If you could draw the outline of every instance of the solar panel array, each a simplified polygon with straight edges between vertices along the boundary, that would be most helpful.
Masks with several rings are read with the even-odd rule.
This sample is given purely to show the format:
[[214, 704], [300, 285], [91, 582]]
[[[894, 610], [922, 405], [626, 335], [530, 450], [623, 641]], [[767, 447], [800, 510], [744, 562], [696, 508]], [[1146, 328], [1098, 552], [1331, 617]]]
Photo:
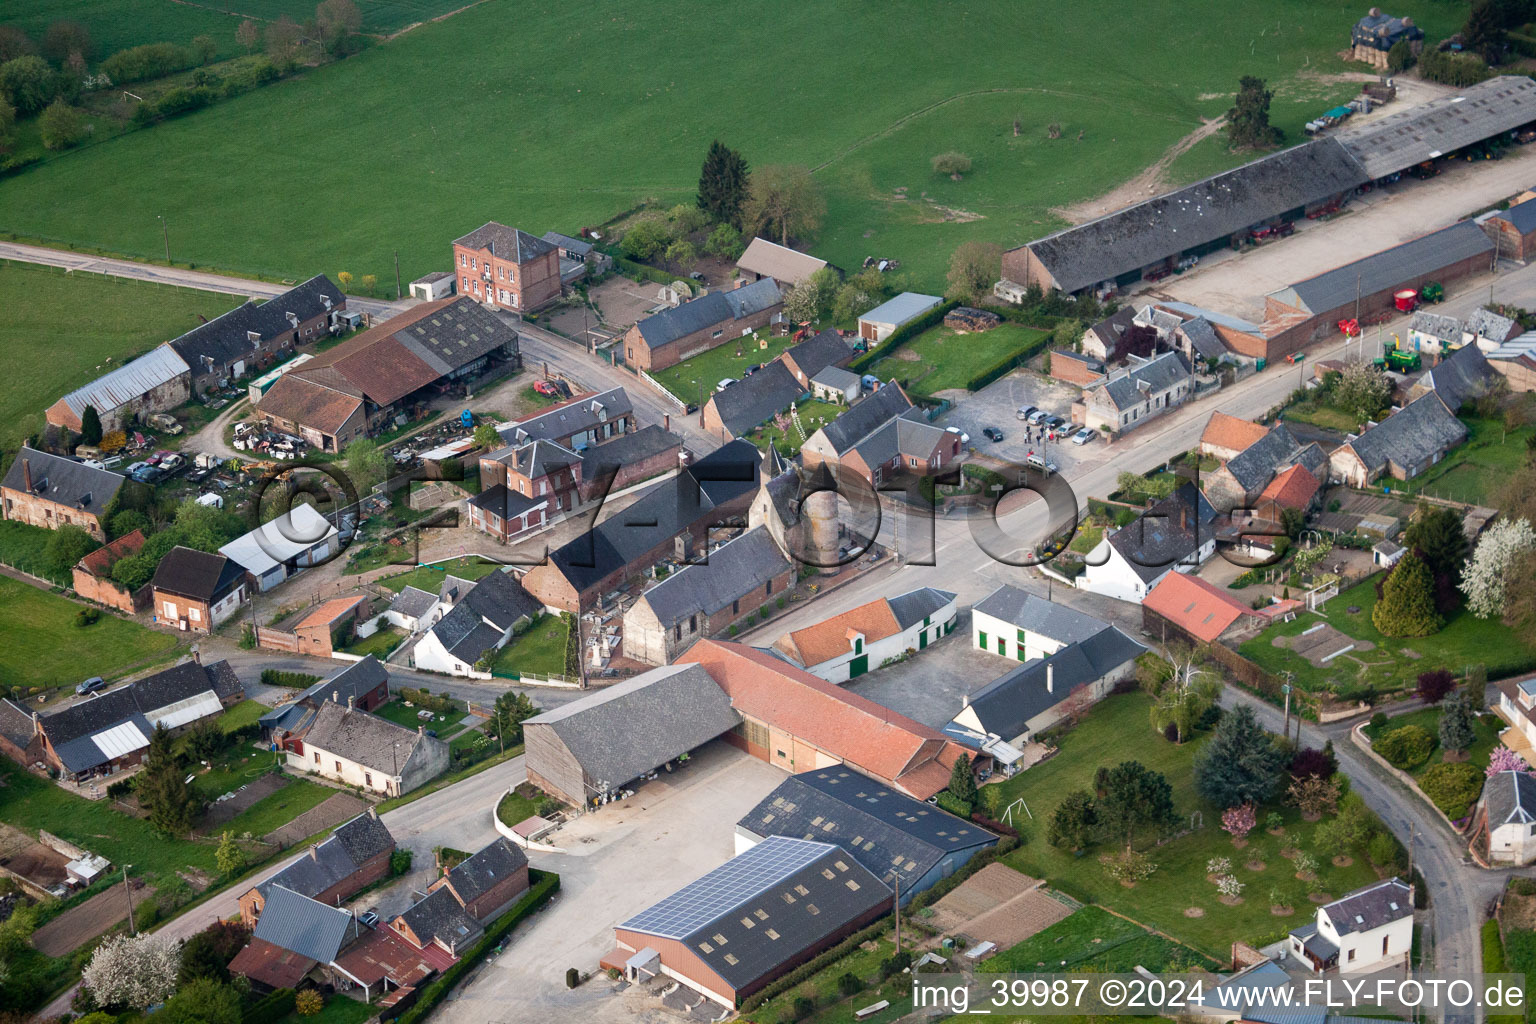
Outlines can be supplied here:
[[771, 835], [763, 841], [622, 924], [620, 928], [672, 939], [682, 940], [704, 925], [759, 895], [769, 888], [793, 875], [836, 848], [829, 844]]

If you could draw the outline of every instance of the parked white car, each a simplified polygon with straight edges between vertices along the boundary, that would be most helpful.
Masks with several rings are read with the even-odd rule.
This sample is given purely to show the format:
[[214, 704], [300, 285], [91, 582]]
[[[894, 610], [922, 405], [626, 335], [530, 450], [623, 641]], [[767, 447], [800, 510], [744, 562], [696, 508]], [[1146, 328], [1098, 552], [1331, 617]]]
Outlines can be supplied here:
[[1073, 444], [1081, 446], [1092, 440], [1095, 435], [1095, 431], [1087, 427], [1082, 427], [1072, 435], [1071, 440]]
[[962, 444], [969, 444], [971, 439], [969, 435], [957, 427], [951, 426], [946, 428], [946, 431], [959, 436]]

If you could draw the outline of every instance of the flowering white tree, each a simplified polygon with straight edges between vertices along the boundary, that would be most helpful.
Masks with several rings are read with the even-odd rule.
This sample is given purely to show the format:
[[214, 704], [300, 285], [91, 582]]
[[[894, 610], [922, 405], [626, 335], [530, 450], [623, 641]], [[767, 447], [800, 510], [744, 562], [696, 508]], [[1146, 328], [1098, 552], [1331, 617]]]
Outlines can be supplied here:
[[1206, 871], [1207, 875], [1216, 875], [1218, 876], [1230, 874], [1232, 865], [1229, 857], [1214, 857], [1207, 860]]
[[1232, 875], [1227, 875], [1217, 880], [1216, 887], [1221, 895], [1233, 899], [1240, 897], [1245, 888], [1245, 884]]
[[1507, 581], [1506, 574], [1521, 554], [1536, 548], [1536, 533], [1527, 519], [1500, 520], [1485, 532], [1464, 567], [1460, 588], [1467, 599], [1469, 609], [1480, 619], [1503, 615]]
[[175, 992], [181, 963], [181, 941], [148, 934], [142, 934], [134, 937], [118, 936], [109, 939], [99, 946], [82, 973], [82, 982], [98, 1003], [104, 1006], [127, 1006], [142, 1010], [163, 1002]]

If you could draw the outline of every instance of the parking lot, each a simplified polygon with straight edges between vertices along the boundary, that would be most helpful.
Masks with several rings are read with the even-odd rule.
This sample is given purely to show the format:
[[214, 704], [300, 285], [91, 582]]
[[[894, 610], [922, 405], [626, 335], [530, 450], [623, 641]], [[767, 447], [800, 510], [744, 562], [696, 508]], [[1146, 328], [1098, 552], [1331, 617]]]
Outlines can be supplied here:
[[622, 1021], [674, 1019], [635, 990], [625, 994], [600, 972], [575, 990], [566, 990], [564, 977], [567, 967], [596, 972], [597, 961], [614, 947], [612, 927], [729, 859], [734, 853], [734, 823], [787, 777], [783, 772], [718, 740], [701, 749], [682, 770], [643, 785], [633, 797], [583, 816], [545, 840], [567, 851], [560, 854], [533, 852], [532, 865], [561, 874], [561, 891], [545, 910], [517, 929], [503, 954], [481, 968], [435, 1016], [451, 1024], [483, 1024], [487, 1021], [544, 1024], [553, 1020]]
[[[1079, 389], [1028, 370], [1017, 370], [976, 393], [935, 421], [938, 426], [959, 428], [971, 436], [970, 444], [979, 454], [1021, 464], [1030, 452], [1042, 453], [1063, 472], [1070, 472], [1085, 462], [1102, 461], [1104, 445], [1098, 438], [1083, 446], [1074, 445], [1063, 439], [1056, 442], [1040, 441], [1040, 428], [1035, 428], [1035, 441], [1030, 440], [1026, 424], [1016, 417], [1018, 408], [1032, 405], [1070, 421], [1070, 408], [1080, 395]], [[998, 428], [1005, 436], [1002, 442], [989, 441], [982, 432], [987, 427]], [[1065, 429], [1069, 434], [1074, 428], [1070, 424]]]

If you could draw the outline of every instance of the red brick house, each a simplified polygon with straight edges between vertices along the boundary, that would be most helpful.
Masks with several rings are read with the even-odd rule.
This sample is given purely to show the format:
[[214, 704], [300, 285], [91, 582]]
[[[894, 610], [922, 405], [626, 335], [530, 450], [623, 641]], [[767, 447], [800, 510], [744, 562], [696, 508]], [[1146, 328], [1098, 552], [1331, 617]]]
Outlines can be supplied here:
[[141, 530], [135, 530], [88, 554], [72, 568], [73, 588], [80, 597], [132, 615], [148, 606], [150, 599], [150, 587], [141, 587], [136, 594], [112, 579], [111, 568], [120, 559], [139, 553], [146, 540]]
[[493, 918], [529, 888], [529, 864], [524, 851], [505, 838], [497, 838], [467, 859], [446, 872], [429, 887], [429, 891], [447, 888], [467, 915], [478, 921], [485, 921]]
[[930, 425], [897, 384], [891, 382], [855, 404], [809, 437], [801, 449], [802, 463], [808, 471], [822, 465], [853, 473], [876, 488], [902, 475], [934, 475], [959, 463], [962, 445], [960, 435]]
[[1104, 378], [1105, 372], [1104, 364], [1094, 357], [1058, 349], [1050, 352], [1050, 374], [1052, 378], [1081, 387], [1096, 384]]
[[453, 242], [453, 269], [458, 278], [460, 294], [498, 308], [522, 312], [537, 309], [559, 298], [562, 293], [558, 246], [544, 239], [496, 222], [488, 223]]
[[[714, 292], [641, 320], [626, 333], [624, 341], [624, 359], [631, 368], [652, 372], [675, 365], [699, 353], [730, 342], [782, 318], [783, 297], [776, 283], [769, 277], [750, 284], [741, 284], [733, 290]], [[715, 381], [703, 382], [706, 388], [713, 388]]]
[[44, 761], [44, 743], [40, 727], [32, 712], [8, 699], [0, 699], [0, 753], [20, 765], [27, 766]]
[[242, 920], [249, 925], [257, 924], [271, 887], [280, 886], [329, 906], [337, 906], [362, 889], [387, 876], [396, 841], [371, 807], [367, 812], [341, 825], [327, 839], [310, 847], [307, 852], [281, 871], [241, 895], [239, 901]]
[[81, 462], [23, 446], [0, 484], [0, 493], [5, 519], [49, 529], [71, 524], [82, 528], [98, 541], [106, 541], [106, 532], [102, 520], [126, 479], [121, 475], [87, 466]]
[[254, 589], [244, 568], [223, 554], [205, 552], [177, 545], [160, 560], [150, 585], [155, 621], [183, 630], [208, 633], [230, 617], [250, 598]]
[[1536, 255], [1536, 199], [1530, 199], [1493, 214], [1482, 223], [1483, 230], [1495, 244], [1499, 256], [1503, 258], [1525, 261]]

